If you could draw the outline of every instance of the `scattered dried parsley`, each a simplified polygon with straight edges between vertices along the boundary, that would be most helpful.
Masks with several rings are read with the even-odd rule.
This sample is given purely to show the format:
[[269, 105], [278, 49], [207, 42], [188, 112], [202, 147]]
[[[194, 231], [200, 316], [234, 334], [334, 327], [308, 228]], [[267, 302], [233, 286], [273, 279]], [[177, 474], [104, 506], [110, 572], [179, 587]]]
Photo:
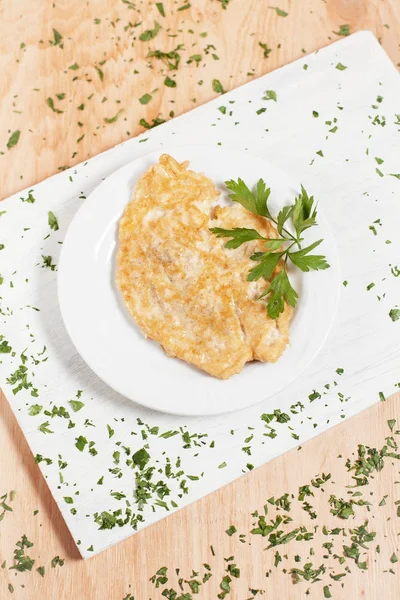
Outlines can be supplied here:
[[277, 15], [281, 17], [285, 17], [289, 15], [287, 14], [290, 14], [283, 10], [278, 7], [272, 7], [272, 6], [268, 8], [274, 9]]
[[272, 50], [273, 49], [268, 48], [268, 46], [266, 43], [260, 42], [259, 41], [259, 46], [263, 49], [264, 53], [263, 54], [264, 58], [268, 58], [269, 55]]
[[20, 572], [31, 571], [34, 564], [35, 560], [30, 557], [26, 554], [26, 550], [32, 547], [34, 544], [27, 539], [26, 535], [23, 535], [20, 541], [16, 542], [16, 548], [14, 551], [14, 564], [9, 569], [14, 569]]
[[104, 121], [109, 124], [114, 123], [117, 121], [120, 116], [124, 111], [123, 109], [120, 109], [113, 117], [109, 118], [104, 118]]
[[141, 97], [139, 98], [139, 102], [143, 105], [144, 105], [148, 104], [151, 100], [152, 99], [152, 95], [147, 93]]
[[149, 41], [155, 38], [159, 31], [160, 31], [161, 27], [157, 22], [154, 22], [154, 27], [153, 29], [149, 29], [143, 32], [138, 38], [142, 41]]
[[59, 559], [61, 558], [57, 555], [52, 559], [51, 564], [52, 568], [56, 568], [54, 567], [59, 566], [61, 567], [64, 565], [65, 559]]
[[343, 24], [339, 26], [339, 31], [333, 31], [336, 35], [345, 36], [351, 35], [350, 34], [350, 28], [349, 24]]
[[216, 79], [213, 79], [212, 84], [213, 89], [216, 93], [220, 93], [223, 94], [224, 92], [223, 86], [222, 85], [220, 81]]
[[161, 16], [166, 17], [164, 7], [162, 2], [158, 2], [157, 1], [156, 6], [158, 10], [161, 15]]
[[9, 150], [17, 144], [20, 138], [20, 130], [17, 130], [13, 132], [9, 139], [7, 143], [7, 147]]
[[59, 228], [58, 221], [56, 217], [52, 211], [48, 211], [48, 221], [49, 227], [55, 231], [57, 231]]
[[275, 91], [273, 90], [268, 90], [265, 92], [265, 96], [262, 98], [265, 100], [272, 100], [276, 102], [277, 102], [277, 95]]

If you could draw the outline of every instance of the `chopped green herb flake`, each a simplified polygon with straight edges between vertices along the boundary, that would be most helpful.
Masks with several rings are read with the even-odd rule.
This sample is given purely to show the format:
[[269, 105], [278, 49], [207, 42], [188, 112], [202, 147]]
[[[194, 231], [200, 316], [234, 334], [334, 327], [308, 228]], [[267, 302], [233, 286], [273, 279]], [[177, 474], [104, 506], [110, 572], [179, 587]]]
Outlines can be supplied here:
[[95, 66], [95, 68], [99, 76], [101, 82], [102, 81], [104, 80], [104, 74], [101, 68], [97, 66]]
[[161, 16], [166, 17], [164, 7], [162, 2], [158, 2], [157, 1], [156, 6], [158, 10], [161, 15]]
[[76, 442], [75, 444], [76, 448], [82, 452], [87, 444], [88, 443], [86, 438], [82, 436], [78, 436], [80, 437], [76, 438]]
[[64, 111], [61, 110], [56, 108], [54, 104], [53, 98], [49, 97], [47, 99], [47, 105], [51, 108], [53, 112], [60, 114], [64, 112]]
[[132, 457], [134, 464], [138, 465], [140, 469], [144, 469], [145, 465], [149, 462], [150, 458], [150, 456], [144, 447], [143, 449], [138, 450]]
[[265, 43], [259, 42], [259, 46], [263, 49], [264, 53], [263, 54], [264, 58], [268, 58], [269, 55], [272, 50], [273, 49], [268, 48], [268, 45]]
[[226, 533], [230, 536], [234, 535], [233, 534], [237, 532], [236, 526], [232, 525], [226, 530]]
[[51, 44], [55, 46], [60, 46], [58, 47], [63, 48], [63, 41], [62, 43], [63, 38], [61, 34], [55, 29], [53, 27], [53, 41], [50, 42]]
[[143, 32], [138, 38], [142, 41], [149, 41], [155, 38], [159, 31], [160, 31], [161, 27], [157, 22], [154, 22], [154, 27], [153, 29], [149, 29]]
[[59, 559], [61, 558], [57, 555], [52, 559], [51, 564], [52, 568], [56, 568], [54, 567], [59, 566], [62, 567], [63, 566], [65, 561], [64, 559]]
[[20, 132], [21, 131], [17, 130], [13, 132], [9, 139], [7, 143], [7, 147], [9, 150], [17, 144], [20, 138]]
[[168, 75], [164, 81], [164, 84], [168, 87], [175, 88], [177, 85], [176, 81], [172, 79], [171, 79]]
[[143, 95], [143, 96], [139, 98], [139, 102], [143, 105], [145, 105], [149, 103], [151, 101], [152, 97], [150, 94], [147, 93]]
[[334, 34], [342, 36], [346, 36], [350, 35], [350, 28], [349, 24], [343, 24], [339, 26], [339, 31], [335, 32], [335, 31], [332, 33], [336, 33]]
[[285, 17], [289, 15], [287, 14], [290, 14], [283, 10], [278, 7], [269, 7], [273, 9], [274, 9], [277, 15], [281, 17]]
[[216, 79], [213, 79], [212, 85], [213, 89], [216, 93], [220, 93], [223, 94], [224, 92], [224, 90], [222, 85], [220, 81]]
[[123, 109], [120, 109], [113, 117], [109, 118], [104, 118], [104, 121], [109, 124], [114, 123], [117, 121], [120, 116], [124, 111]]
[[49, 227], [55, 231], [57, 231], [59, 228], [58, 221], [56, 217], [52, 211], [48, 211], [48, 221]]

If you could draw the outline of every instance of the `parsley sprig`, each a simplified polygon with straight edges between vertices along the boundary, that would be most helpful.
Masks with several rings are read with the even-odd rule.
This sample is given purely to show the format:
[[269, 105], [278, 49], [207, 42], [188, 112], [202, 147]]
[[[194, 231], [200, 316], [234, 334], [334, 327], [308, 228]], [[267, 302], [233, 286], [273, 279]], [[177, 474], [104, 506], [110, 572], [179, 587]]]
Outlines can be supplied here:
[[[249, 188], [240, 177], [237, 181], [231, 180], [224, 183], [231, 192], [229, 196], [234, 202], [238, 202], [247, 210], [255, 214], [266, 218], [276, 225], [279, 238], [266, 238], [254, 229], [246, 228], [239, 228], [227, 229], [216, 227], [210, 230], [220, 238], [231, 238], [225, 243], [225, 248], [236, 249], [244, 243], [254, 240], [265, 240], [265, 251], [253, 253], [249, 258], [258, 264], [249, 270], [247, 281], [256, 281], [263, 277], [269, 284], [259, 298], [268, 297], [267, 308], [268, 315], [275, 320], [284, 310], [284, 300], [293, 308], [297, 305], [298, 294], [291, 284], [286, 269], [288, 260], [305, 273], [311, 270], [321, 270], [329, 268], [325, 256], [311, 253], [324, 239], [320, 239], [306, 247], [302, 248], [303, 234], [309, 228], [317, 225], [316, 217], [317, 212], [313, 196], [309, 196], [302, 185], [301, 192], [295, 199], [293, 204], [284, 206], [275, 218], [271, 213], [268, 206], [268, 202], [271, 192], [262, 179], [257, 182], [254, 194]], [[286, 226], [290, 220], [293, 226], [293, 234]], [[273, 276], [278, 265], [282, 265], [281, 269]]]

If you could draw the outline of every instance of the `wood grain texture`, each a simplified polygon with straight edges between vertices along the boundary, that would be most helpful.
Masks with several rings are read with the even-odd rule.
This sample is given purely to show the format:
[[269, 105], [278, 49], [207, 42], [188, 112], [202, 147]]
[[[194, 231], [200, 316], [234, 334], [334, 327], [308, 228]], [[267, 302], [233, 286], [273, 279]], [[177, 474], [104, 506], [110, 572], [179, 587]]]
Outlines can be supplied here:
[[[265, 0], [230, 0], [226, 11], [218, 0], [191, 0], [191, 7], [183, 11], [176, 10], [185, 3], [175, 0], [164, 0], [166, 19], [161, 16], [154, 3], [147, 0], [138, 1], [134, 9], [121, 0], [98, 0], [90, 2], [33, 0], [29, 3], [15, 0], [0, 3], [0, 99], [0, 198], [55, 174], [59, 168], [74, 165], [144, 130], [139, 121], [144, 117], [149, 123], [159, 115], [167, 119], [171, 111], [178, 115], [216, 96], [211, 81], [218, 78], [226, 90], [239, 86], [255, 76], [259, 76], [338, 39], [337, 33], [341, 24], [348, 24], [351, 32], [368, 28], [376, 34], [395, 63], [400, 63], [398, 36], [400, 25], [400, 6], [397, 0], [323, 0], [282, 1], [279, 6], [290, 14], [280, 18]], [[146, 58], [149, 50], [169, 51], [183, 45], [179, 69], [171, 72], [161, 60]], [[139, 38], [145, 29], [153, 27], [155, 19], [163, 27], [154, 40], [143, 42]], [[9, 151], [6, 146], [11, 133], [17, 130], [21, 132], [18, 144]], [[152, 101], [145, 105], [140, 104], [139, 97], [156, 89]], [[61, 34], [63, 47], [49, 43], [54, 39], [53, 28]], [[171, 88], [164, 85], [166, 74], [176, 80], [177, 87]], [[113, 117], [122, 108], [123, 112], [115, 123], [106, 123], [104, 119]], [[271, 51], [266, 59], [259, 42], [267, 44]], [[186, 63], [192, 55], [201, 55], [201, 62]], [[63, 112], [54, 112], [47, 103], [48, 97], [53, 99], [55, 109]], [[56, 94], [66, 94], [63, 100], [57, 99]], [[74, 64], [80, 65], [78, 70], [69, 69]], [[103, 81], [97, 68], [103, 72]]]
[[[86, 561], [82, 560], [30, 452], [26, 442], [4, 397], [0, 398], [0, 435], [1, 445], [0, 466], [2, 491], [17, 490], [12, 513], [8, 513], [0, 525], [0, 565], [4, 559], [11, 566], [15, 543], [25, 533], [35, 545], [28, 553], [37, 561], [35, 566], [45, 565], [46, 573], [43, 579], [35, 572], [22, 574], [0, 568], [0, 598], [8, 597], [7, 586], [10, 581], [16, 590], [10, 598], [25, 600], [53, 599], [106, 600], [123, 600], [129, 592], [136, 600], [161, 599], [160, 591], [148, 580], [161, 566], [168, 566], [170, 572], [179, 567], [183, 578], [189, 577], [193, 569], [201, 571], [203, 562], [211, 564], [213, 577], [197, 598], [204, 600], [216, 599], [225, 567], [223, 557], [234, 555], [236, 564], [241, 568], [241, 578], [234, 581], [229, 599], [244, 600], [251, 597], [248, 587], [266, 589], [266, 598], [315, 599], [323, 598], [322, 586], [330, 583], [333, 600], [353, 598], [371, 600], [396, 600], [398, 596], [398, 564], [391, 564], [390, 557], [394, 551], [400, 557], [399, 522], [394, 501], [400, 499], [399, 480], [399, 463], [391, 465], [389, 461], [382, 472], [375, 475], [363, 497], [376, 505], [370, 513], [363, 507], [356, 507], [357, 518], [346, 522], [330, 514], [328, 500], [331, 492], [340, 498], [348, 498], [348, 486], [353, 483], [344, 465], [346, 458], [354, 458], [358, 443], [381, 448], [390, 432], [386, 421], [395, 417], [400, 424], [400, 393], [309, 442], [300, 450], [294, 450], [121, 543]], [[237, 535], [230, 537], [224, 531], [233, 523], [239, 532], [248, 533], [254, 520], [250, 513], [257, 509], [261, 512], [266, 500], [272, 496], [278, 497], [287, 491], [297, 495], [298, 488], [321, 472], [332, 473], [332, 482], [324, 486], [325, 492], [309, 499], [319, 517], [312, 522], [297, 503], [293, 503], [290, 515], [295, 526], [303, 524], [310, 528], [319, 525], [312, 544], [316, 555], [310, 557], [306, 550], [310, 545], [298, 541], [279, 548], [281, 555], [288, 554], [279, 568], [273, 568], [274, 552], [265, 553], [266, 538], [251, 536], [251, 545], [239, 543]], [[285, 567], [302, 566], [310, 560], [316, 565], [333, 565], [333, 573], [344, 572], [344, 567], [331, 557], [325, 559], [321, 544], [333, 539], [322, 534], [321, 527], [353, 527], [364, 523], [364, 518], [369, 519], [371, 530], [377, 532], [377, 538], [363, 558], [368, 564], [368, 571], [359, 570], [352, 561], [348, 561], [352, 573], [346, 575], [344, 588], [325, 575], [319, 583], [293, 585], [291, 576], [282, 572]], [[50, 560], [57, 555], [66, 559], [64, 567], [50, 568]], [[387, 505], [376, 509], [380, 500], [387, 495]], [[302, 556], [301, 564], [294, 563], [294, 554]], [[175, 576], [168, 584], [177, 588]], [[266, 579], [265, 572], [271, 568], [273, 573]], [[378, 543], [381, 549], [379, 556], [375, 550]], [[217, 556], [211, 556], [211, 543]], [[334, 551], [342, 549], [339, 542]], [[392, 567], [395, 574], [387, 572]]]
[[[400, 6], [397, 0], [304, 0], [300, 2], [279, 1], [279, 6], [290, 14], [280, 18], [265, 0], [231, 0], [226, 11], [217, 0], [191, 0], [191, 7], [183, 12], [176, 9], [184, 3], [163, 0], [167, 17], [163, 19], [152, 2], [136, 2], [138, 12], [119, 0], [100, 0], [84, 3], [73, 0], [53, 2], [16, 0], [0, 3], [0, 151], [0, 194], [2, 198], [57, 172], [59, 167], [75, 164], [142, 131], [141, 117], [150, 122], [159, 115], [180, 114], [215, 96], [211, 80], [219, 79], [227, 91], [249, 80], [249, 73], [259, 76], [337, 39], [340, 24], [349, 24], [351, 31], [371, 29], [380, 39], [394, 62], [399, 63]], [[333, 599], [357, 598], [395, 600], [398, 596], [398, 567], [388, 561], [393, 551], [399, 553], [399, 522], [393, 502], [400, 498], [398, 465], [389, 466], [367, 487], [374, 500], [388, 494], [387, 505], [369, 513], [362, 506], [357, 509], [357, 526], [365, 515], [369, 519], [382, 549], [377, 561], [374, 549], [366, 555], [369, 566], [367, 573], [353, 566], [343, 589], [326, 575], [324, 582], [311, 585], [310, 596], [305, 596], [308, 585], [293, 585], [290, 575], [282, 573], [282, 568], [294, 566], [293, 554], [300, 553], [303, 565], [307, 558], [301, 545], [280, 548], [290, 556], [266, 579], [265, 574], [274, 560], [264, 552], [265, 540], [253, 538], [251, 547], [223, 533], [232, 522], [243, 533], [251, 529], [251, 511], [262, 508], [267, 498], [289, 492], [296, 495], [298, 488], [320, 472], [332, 472], [334, 483], [312, 501], [319, 518], [313, 523], [296, 503], [291, 514], [295, 524], [320, 525], [315, 537], [315, 564], [335, 562], [322, 557], [321, 544], [328, 539], [320, 531], [322, 524], [338, 527], [338, 520], [329, 513], [328, 493], [346, 498], [351, 480], [338, 454], [346, 458], [356, 451], [358, 442], [381, 448], [388, 433], [387, 419], [397, 418], [400, 423], [399, 396], [394, 397], [306, 444], [301, 451], [293, 451], [89, 561], [82, 561], [4, 397], [0, 397], [0, 494], [17, 489], [12, 511], [0, 524], [0, 560], [11, 564], [15, 542], [25, 533], [35, 545], [30, 553], [37, 561], [35, 566], [47, 565], [44, 579], [36, 573], [19, 574], [0, 568], [0, 598], [8, 598], [7, 584], [12, 583], [15, 589], [11, 598], [35, 600], [40, 599], [122, 600], [129, 592], [138, 600], [161, 597], [148, 580], [160, 566], [179, 567], [185, 578], [205, 561], [211, 564], [214, 576], [197, 598], [208, 600], [216, 597], [225, 566], [222, 558], [233, 554], [243, 573], [227, 598], [243, 600], [251, 596], [248, 587], [267, 589], [264, 598], [323, 598], [322, 585], [331, 582]], [[181, 67], [173, 72], [158, 60], [146, 58], [149, 49], [170, 50], [183, 43]], [[163, 26], [158, 36], [148, 43], [137, 38], [156, 21]], [[22, 131], [16, 147], [7, 151], [7, 141], [14, 130]], [[50, 44], [54, 27], [63, 37], [64, 49]], [[67, 558], [64, 567], [52, 569], [49, 561], [56, 555]], [[142, 106], [138, 98], [157, 89], [150, 102]], [[177, 88], [165, 87], [165, 76], [176, 78]], [[258, 42], [267, 43], [271, 53], [266, 59]], [[120, 109], [124, 111], [114, 124], [103, 120], [114, 116]], [[189, 57], [200, 53], [202, 61], [186, 64]], [[59, 113], [53, 112], [46, 99], [52, 98]], [[215, 559], [210, 554], [210, 543], [215, 547]], [[68, 69], [77, 62], [79, 69]], [[392, 566], [396, 574], [386, 573]], [[65, 94], [61, 101], [55, 94]]]

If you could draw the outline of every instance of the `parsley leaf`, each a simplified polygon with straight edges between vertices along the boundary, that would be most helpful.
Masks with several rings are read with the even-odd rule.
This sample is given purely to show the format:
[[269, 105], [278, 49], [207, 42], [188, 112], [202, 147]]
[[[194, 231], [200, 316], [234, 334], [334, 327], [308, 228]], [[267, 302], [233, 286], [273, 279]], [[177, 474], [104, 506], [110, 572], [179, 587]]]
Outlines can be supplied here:
[[275, 91], [273, 90], [267, 90], [263, 99], [266, 100], [272, 100], [276, 102], [277, 102], [277, 95]]
[[154, 22], [154, 27], [153, 29], [149, 29], [143, 32], [138, 38], [142, 41], [149, 41], [155, 38], [159, 31], [160, 31], [161, 27], [157, 22]]
[[264, 55], [263, 53], [264, 58], [268, 58], [268, 56], [272, 50], [273, 49], [268, 48], [268, 46], [266, 43], [260, 42], [259, 41], [259, 45], [264, 51]]
[[163, 116], [159, 116], [153, 119], [151, 124], [147, 122], [144, 118], [140, 119], [139, 124], [146, 128], [146, 129], [150, 129], [159, 125], [165, 122], [165, 120], [161, 117]]
[[[273, 217], [268, 207], [268, 202], [271, 191], [261, 178], [257, 183], [253, 193], [241, 178], [224, 182], [226, 186], [231, 192], [230, 197], [232, 201], [238, 202], [247, 210], [257, 215], [267, 218], [276, 225], [280, 237], [267, 239], [254, 229], [241, 228], [225, 229], [219, 227], [211, 228], [211, 231], [219, 237], [231, 238], [225, 244], [225, 248], [234, 249], [249, 241], [260, 240], [264, 243], [265, 251], [256, 251], [249, 258], [259, 264], [250, 269], [247, 277], [247, 281], [257, 281], [262, 278], [270, 283], [259, 297], [259, 300], [268, 296], [267, 303], [267, 311], [270, 318], [275, 319], [284, 311], [285, 301], [293, 308], [297, 305], [298, 294], [291, 284], [287, 274], [286, 266], [289, 259], [297, 267], [304, 272], [312, 270], [321, 270], [329, 268], [325, 256], [310, 253], [323, 242], [322, 238], [302, 249], [301, 245], [303, 232], [316, 224], [316, 209], [313, 196], [309, 196], [302, 185], [301, 192], [295, 199], [292, 205], [284, 206], [278, 214], [277, 219]], [[290, 218], [296, 234], [294, 235], [284, 226]], [[299, 250], [292, 250], [296, 245]]]
[[0, 336], [0, 353], [7, 354], [11, 353], [12, 349], [12, 348], [7, 340], [2, 340], [3, 336]]
[[58, 113], [60, 114], [65, 112], [59, 109], [55, 108], [53, 99], [50, 97], [48, 97], [47, 100], [47, 105], [51, 108], [53, 112]]
[[109, 118], [104, 118], [104, 121], [109, 124], [116, 122], [121, 114], [122, 114], [123, 110], [124, 109], [120, 109], [113, 117]]
[[268, 199], [271, 192], [270, 188], [266, 188], [265, 182], [261, 179], [258, 181], [255, 194], [252, 193], [243, 180], [239, 178], [236, 183], [233, 179], [225, 182], [226, 187], [232, 192], [229, 196], [233, 201], [238, 202], [247, 210], [255, 214], [267, 217], [271, 216], [267, 206]]
[[237, 248], [247, 241], [258, 239], [267, 239], [262, 236], [254, 229], [242, 228], [235, 228], [230, 230], [217, 227], [215, 228], [211, 228], [210, 231], [216, 234], [218, 238], [227, 237], [233, 238], [225, 244], [225, 248]]
[[56, 217], [52, 211], [48, 211], [48, 223], [50, 228], [56, 231], [59, 229], [58, 221]]
[[284, 226], [287, 221], [291, 216], [293, 212], [293, 206], [286, 206], [278, 213], [277, 220], [277, 226], [278, 232], [281, 236], [283, 231]]
[[323, 270], [329, 268], [330, 265], [326, 262], [326, 258], [321, 255], [308, 255], [312, 250], [322, 243], [322, 238], [309, 246], [305, 248], [295, 252], [289, 252], [288, 255], [291, 261], [304, 272], [307, 272], [311, 270]]
[[49, 427], [49, 423], [50, 422], [46, 421], [39, 426], [39, 430], [43, 433], [47, 434], [48, 433], [54, 433]]
[[59, 559], [61, 558], [57, 555], [52, 559], [51, 564], [52, 568], [54, 568], [58, 565], [62, 567], [64, 565], [65, 559]]
[[17, 547], [14, 551], [14, 558], [15, 564], [9, 569], [14, 569], [20, 572], [31, 571], [34, 564], [35, 560], [26, 555], [25, 550], [32, 547], [33, 543], [29, 541], [25, 535], [23, 535], [20, 541], [16, 542], [16, 547]]
[[212, 84], [213, 90], [217, 93], [221, 93], [221, 94], [225, 93], [222, 85], [220, 81], [216, 79], [213, 79]]
[[17, 130], [13, 132], [9, 139], [7, 143], [7, 147], [9, 150], [17, 144], [19, 140], [20, 136], [20, 132], [21, 131]]
[[175, 88], [177, 85], [176, 81], [172, 79], [168, 76], [167, 76], [164, 82], [165, 86], [173, 88]]
[[390, 310], [389, 315], [392, 321], [394, 322], [400, 319], [400, 309], [399, 309], [394, 308]]
[[289, 16], [287, 15], [290, 14], [283, 10], [278, 7], [270, 7], [270, 8], [275, 10], [277, 15], [283, 17]]
[[151, 101], [152, 97], [150, 94], [147, 93], [143, 95], [143, 96], [139, 98], [139, 102], [143, 105], [145, 105], [149, 103]]
[[161, 16], [166, 17], [164, 7], [162, 2], [158, 2], [157, 1], [156, 6], [158, 10], [161, 15]]
[[74, 412], [78, 412], [80, 410], [85, 406], [84, 403], [78, 400], [70, 400], [69, 403], [71, 407]]
[[154, 58], [164, 61], [168, 66], [170, 70], [177, 70], [181, 59], [181, 57], [178, 51], [183, 50], [183, 45], [179, 44], [174, 50], [168, 52], [164, 52], [160, 50], [148, 51], [147, 58], [155, 57]]
[[248, 281], [254, 281], [259, 280], [262, 276], [265, 280], [269, 281], [274, 271], [278, 265], [284, 253], [282, 252], [270, 252], [268, 253], [261, 253], [260, 252], [261, 256], [253, 255], [252, 259], [258, 261], [259, 263], [257, 266], [252, 268], [249, 272], [247, 278]]
[[343, 24], [339, 26], [339, 31], [333, 31], [336, 35], [345, 36], [351, 35], [350, 34], [350, 28], [349, 24]]
[[287, 275], [286, 269], [282, 268], [276, 276], [272, 280], [266, 291], [263, 295], [270, 294], [268, 301], [267, 308], [268, 315], [273, 319], [277, 319], [279, 315], [284, 309], [284, 298], [290, 306], [295, 307], [297, 302], [298, 294], [291, 285]]
[[99, 76], [101, 82], [102, 81], [104, 80], [104, 74], [101, 68], [97, 66], [95, 66], [95, 68]]
[[87, 444], [88, 443], [86, 438], [82, 436], [78, 436], [80, 437], [76, 438], [76, 442], [75, 444], [76, 448], [82, 452]]
[[56, 269], [56, 265], [54, 264], [52, 264], [52, 258], [49, 254], [49, 256], [46, 256], [42, 255], [43, 263], [42, 267], [49, 268], [53, 271]]
[[295, 203], [293, 208], [293, 212], [291, 216], [294, 227], [295, 227], [298, 238], [302, 232], [311, 227], [316, 225], [316, 208], [314, 208], [314, 200], [313, 196], [309, 197], [303, 186], [301, 186], [301, 194], [295, 199]]
[[63, 48], [63, 41], [62, 43], [63, 38], [61, 34], [55, 29], [53, 27], [53, 39], [54, 40], [50, 41], [51, 45], [57, 46], [57, 45], [61, 47], [59, 48]]
[[148, 452], [147, 452], [145, 448], [142, 448], [135, 453], [133, 454], [132, 459], [134, 463], [134, 464], [138, 465], [140, 469], [143, 469], [150, 459], [150, 456]]

